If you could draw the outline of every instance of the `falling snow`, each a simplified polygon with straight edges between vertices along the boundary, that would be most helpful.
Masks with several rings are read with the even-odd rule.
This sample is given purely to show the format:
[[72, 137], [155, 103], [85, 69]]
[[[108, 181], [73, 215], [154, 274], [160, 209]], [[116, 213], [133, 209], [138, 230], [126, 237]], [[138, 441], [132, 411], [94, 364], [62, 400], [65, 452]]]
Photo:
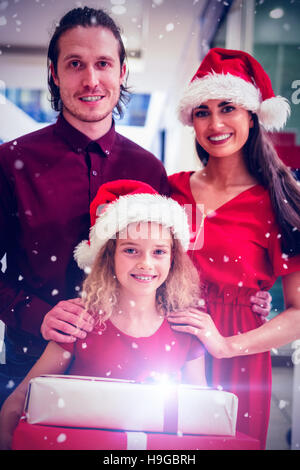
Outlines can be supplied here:
[[65, 402], [63, 398], [59, 398], [57, 404], [58, 408], [64, 408], [65, 406]]
[[62, 443], [66, 441], [67, 437], [65, 433], [62, 433], [58, 435], [57, 440], [58, 443]]
[[22, 169], [24, 167], [24, 163], [20, 160], [16, 160], [14, 164], [15, 168], [18, 170]]

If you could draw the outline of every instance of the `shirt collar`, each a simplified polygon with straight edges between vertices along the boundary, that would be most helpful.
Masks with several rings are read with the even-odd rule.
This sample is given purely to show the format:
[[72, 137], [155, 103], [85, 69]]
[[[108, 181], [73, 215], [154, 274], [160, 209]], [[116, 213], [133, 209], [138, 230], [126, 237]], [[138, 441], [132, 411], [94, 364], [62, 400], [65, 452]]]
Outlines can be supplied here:
[[114, 119], [110, 129], [105, 135], [94, 141], [84, 134], [75, 128], [60, 114], [58, 117], [55, 127], [55, 132], [77, 153], [81, 153], [87, 149], [88, 145], [93, 142], [97, 143], [105, 156], [109, 156], [112, 150], [113, 145], [115, 140], [116, 133], [115, 128], [115, 124]]

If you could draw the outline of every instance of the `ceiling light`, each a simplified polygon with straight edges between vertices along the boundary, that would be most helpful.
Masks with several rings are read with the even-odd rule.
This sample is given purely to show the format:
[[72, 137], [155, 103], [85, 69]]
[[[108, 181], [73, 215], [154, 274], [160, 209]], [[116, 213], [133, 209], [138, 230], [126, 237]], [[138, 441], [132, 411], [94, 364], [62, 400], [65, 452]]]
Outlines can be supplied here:
[[283, 17], [284, 15], [284, 10], [281, 8], [276, 8], [272, 10], [271, 10], [269, 14], [269, 16], [273, 19], [279, 19]]

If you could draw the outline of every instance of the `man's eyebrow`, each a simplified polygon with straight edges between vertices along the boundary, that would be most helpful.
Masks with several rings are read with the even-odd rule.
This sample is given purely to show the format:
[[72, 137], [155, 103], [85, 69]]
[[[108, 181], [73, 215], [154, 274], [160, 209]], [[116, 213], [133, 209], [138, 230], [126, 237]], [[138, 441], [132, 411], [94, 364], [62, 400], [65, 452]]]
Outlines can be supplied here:
[[[84, 57], [79, 53], [74, 52], [74, 53], [67, 54], [63, 59], [65, 61], [72, 59], [81, 59]], [[105, 55], [101, 55], [97, 57], [96, 60], [97, 61], [105, 60], [106, 61], [113, 61], [114, 59], [113, 57]]]

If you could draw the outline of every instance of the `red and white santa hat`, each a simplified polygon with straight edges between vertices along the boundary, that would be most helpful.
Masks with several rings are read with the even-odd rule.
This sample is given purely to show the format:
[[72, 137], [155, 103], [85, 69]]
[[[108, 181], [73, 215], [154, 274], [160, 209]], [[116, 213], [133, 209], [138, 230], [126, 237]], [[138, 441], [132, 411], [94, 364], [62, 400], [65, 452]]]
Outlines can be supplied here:
[[259, 62], [249, 54], [243, 51], [233, 50], [229, 50], [221, 48], [213, 48], [208, 53], [203, 60], [199, 68], [186, 89], [180, 101], [178, 110], [180, 121], [186, 125], [192, 125], [192, 110], [209, 99], [224, 99], [241, 106], [247, 110], [257, 114], [260, 124], [268, 131], [273, 131], [278, 130], [284, 126], [290, 113], [290, 107], [287, 99], [281, 96], [275, 96], [270, 79]]
[[74, 257], [79, 267], [82, 269], [90, 268], [95, 260], [99, 251], [109, 239], [115, 238], [117, 233], [124, 229], [131, 223], [144, 222], [155, 222], [171, 229], [174, 237], [178, 239], [183, 247], [184, 251], [188, 249], [190, 237], [187, 215], [184, 209], [175, 201], [159, 194], [149, 185], [141, 181], [129, 180], [116, 180], [104, 184], [100, 187], [96, 196], [90, 206], [90, 216], [91, 226], [89, 236], [89, 240], [82, 241], [74, 250]]

